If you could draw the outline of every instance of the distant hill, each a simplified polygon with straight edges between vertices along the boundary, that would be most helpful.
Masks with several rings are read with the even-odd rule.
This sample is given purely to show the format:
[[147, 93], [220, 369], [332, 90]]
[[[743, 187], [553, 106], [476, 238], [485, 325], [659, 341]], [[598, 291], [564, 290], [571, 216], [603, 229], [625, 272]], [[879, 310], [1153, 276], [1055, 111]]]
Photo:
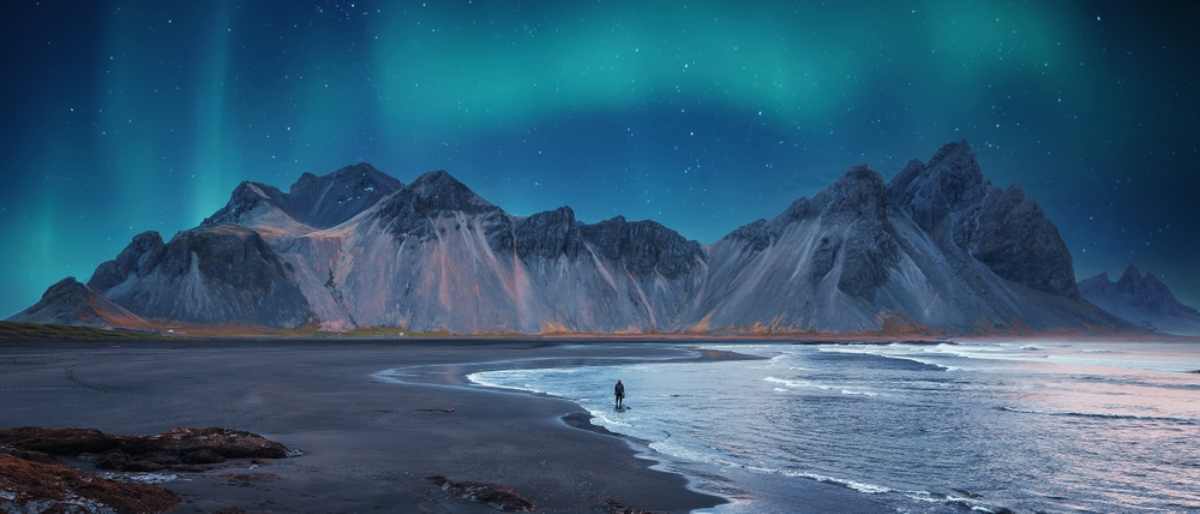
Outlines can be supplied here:
[[1124, 271], [1118, 281], [1112, 282], [1106, 272], [1079, 282], [1079, 288], [1084, 298], [1105, 310], [1135, 325], [1162, 332], [1180, 335], [1200, 335], [1200, 311], [1184, 304], [1177, 299], [1166, 284], [1152, 274], [1143, 272], [1131, 264]]

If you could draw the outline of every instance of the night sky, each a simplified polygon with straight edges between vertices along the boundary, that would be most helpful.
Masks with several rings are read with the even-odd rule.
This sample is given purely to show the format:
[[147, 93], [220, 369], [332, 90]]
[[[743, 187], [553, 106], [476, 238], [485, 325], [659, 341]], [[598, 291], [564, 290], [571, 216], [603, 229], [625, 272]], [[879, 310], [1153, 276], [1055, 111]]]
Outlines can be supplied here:
[[587, 222], [615, 216], [653, 219], [708, 244], [742, 224], [779, 213], [794, 199], [820, 191], [852, 164], [867, 163], [890, 179], [910, 158], [926, 159], [945, 141], [970, 140], [987, 176], [999, 185], [1022, 184], [1060, 226], [1082, 278], [1132, 262], [1163, 277], [1187, 303], [1200, 304], [1200, 205], [1198, 68], [1200, 3], [1175, 7], [1165, 2], [880, 2], [538, 2], [469, 0], [400, 2], [129, 1], [6, 1], [2, 30], [3, 185], [0, 189], [0, 316], [34, 303], [46, 286], [69, 274], [86, 281], [97, 264], [116, 255], [135, 233], [150, 229], [170, 235], [196, 225], [223, 204], [240, 180], [258, 180], [286, 189], [303, 171], [323, 173], [364, 160], [406, 182], [425, 170], [447, 169], [489, 200], [518, 215], [569, 205]]

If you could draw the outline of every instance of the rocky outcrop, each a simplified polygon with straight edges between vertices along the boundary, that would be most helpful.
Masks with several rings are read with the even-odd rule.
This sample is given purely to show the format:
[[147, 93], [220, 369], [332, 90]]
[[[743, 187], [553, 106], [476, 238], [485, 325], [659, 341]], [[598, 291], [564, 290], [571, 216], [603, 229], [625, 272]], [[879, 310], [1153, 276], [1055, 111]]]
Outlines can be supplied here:
[[1200, 335], [1200, 312], [1178, 300], [1166, 284], [1153, 274], [1142, 271], [1130, 264], [1116, 282], [1112, 281], [1107, 273], [1102, 273], [1080, 282], [1079, 289], [1083, 297], [1088, 301], [1132, 324], [1163, 332], [1181, 335]]
[[79, 282], [73, 277], [68, 277], [50, 287], [36, 304], [9, 318], [8, 321], [56, 325], [74, 325], [104, 328], [148, 328], [149, 323], [126, 309], [110, 301], [86, 285]]
[[427, 477], [429, 481], [453, 497], [468, 501], [485, 504], [496, 510], [504, 512], [533, 512], [535, 507], [532, 502], [509, 487], [496, 484], [470, 481], [452, 481], [441, 475]]
[[156, 266], [166, 248], [161, 236], [157, 232], [147, 231], [135, 236], [127, 247], [113, 260], [105, 262], [99, 265], [88, 282], [90, 288], [100, 291], [105, 291], [118, 285], [131, 276], [137, 276], [141, 277], [149, 274]]
[[27, 460], [0, 452], [0, 512], [25, 513], [102, 513], [141, 514], [164, 512], [174, 509], [181, 500], [177, 495], [161, 487], [150, 485], [125, 483], [106, 479], [59, 464]]
[[289, 456], [289, 448], [254, 433], [218, 428], [177, 428], [154, 436], [132, 436], [110, 435], [94, 429], [23, 427], [10, 429], [0, 429], [0, 447], [40, 455], [62, 457], [74, 457], [84, 454], [97, 454], [96, 465], [103, 469], [134, 472], [151, 472], [164, 470], [195, 471], [206, 465], [218, 464], [233, 459], [279, 459]]

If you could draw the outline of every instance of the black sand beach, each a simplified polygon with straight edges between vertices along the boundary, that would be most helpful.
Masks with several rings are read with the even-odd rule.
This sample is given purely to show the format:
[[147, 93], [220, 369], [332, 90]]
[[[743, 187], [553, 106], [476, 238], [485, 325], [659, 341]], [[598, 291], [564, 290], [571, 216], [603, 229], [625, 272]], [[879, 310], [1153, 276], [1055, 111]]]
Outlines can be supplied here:
[[[547, 364], [618, 356], [660, 358], [683, 353], [666, 349], [606, 344], [594, 346], [520, 342], [252, 341], [219, 340], [181, 342], [7, 343], [0, 346], [0, 427], [33, 426], [90, 427], [117, 434], [154, 434], [179, 426], [219, 426], [255, 432], [306, 452], [300, 457], [268, 462], [251, 470], [246, 462], [202, 473], [184, 473], [164, 486], [184, 497], [178, 513], [208, 513], [235, 506], [248, 512], [407, 512], [452, 513], [493, 512], [489, 507], [452, 498], [425, 478], [432, 475], [507, 485], [536, 503], [538, 512], [605, 512], [608, 500], [655, 512], [684, 512], [721, 503], [721, 499], [688, 490], [684, 477], [650, 469], [652, 462], [638, 458], [627, 440], [588, 429], [584, 411], [570, 402], [518, 393], [499, 392], [463, 384], [466, 372], [514, 366], [513, 359], [536, 359]], [[387, 383], [371, 376], [388, 368], [409, 368], [415, 373], [404, 383]], [[229, 474], [260, 475], [249, 480], [229, 480]], [[729, 358], [728, 354], [707, 353], [701, 358]]]

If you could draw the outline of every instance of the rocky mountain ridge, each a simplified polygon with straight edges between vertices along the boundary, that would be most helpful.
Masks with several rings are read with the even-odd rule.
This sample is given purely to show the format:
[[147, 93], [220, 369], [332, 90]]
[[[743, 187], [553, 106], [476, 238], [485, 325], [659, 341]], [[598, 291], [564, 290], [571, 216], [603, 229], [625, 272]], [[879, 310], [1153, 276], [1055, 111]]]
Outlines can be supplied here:
[[909, 329], [960, 333], [1041, 330], [1114, 330], [1126, 325], [1079, 298], [1071, 257], [1055, 226], [1018, 188], [999, 189], [986, 182], [969, 145], [963, 142], [945, 145], [926, 163], [913, 160], [889, 183], [867, 166], [853, 167], [825, 191], [796, 201], [774, 219], [750, 222], [707, 248], [654, 221], [630, 221], [620, 216], [595, 223], [581, 222], [569, 206], [521, 217], [488, 202], [445, 171], [429, 172], [406, 185], [363, 163], [320, 177], [305, 173], [287, 193], [263, 184], [244, 182], [234, 191], [228, 204], [195, 229], [179, 233], [167, 244], [155, 233], [139, 234], [117, 258], [101, 265], [87, 285], [106, 299], [148, 320], [285, 327], [316, 325], [328, 330], [384, 326], [459, 333], [568, 332], [631, 333], [665, 332], [752, 333], [847, 332]]

